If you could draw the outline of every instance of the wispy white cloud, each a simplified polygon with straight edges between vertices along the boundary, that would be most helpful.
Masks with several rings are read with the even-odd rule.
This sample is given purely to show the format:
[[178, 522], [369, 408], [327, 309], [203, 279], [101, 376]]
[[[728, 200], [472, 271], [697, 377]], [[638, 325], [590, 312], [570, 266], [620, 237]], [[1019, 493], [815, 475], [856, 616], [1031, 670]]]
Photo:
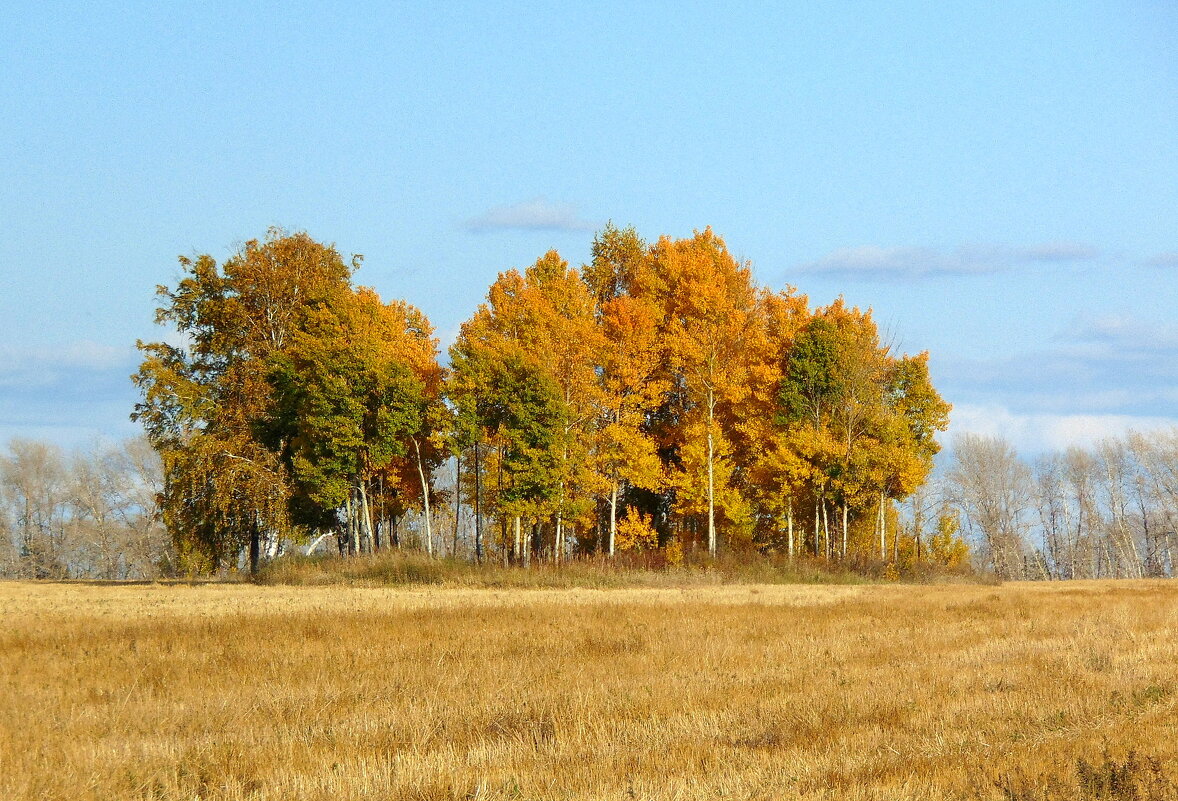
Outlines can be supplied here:
[[962, 247], [950, 252], [924, 247], [895, 247], [865, 246], [839, 249], [818, 260], [802, 264], [795, 269], [801, 272], [873, 279], [916, 279], [935, 276], [985, 274], [1000, 272], [1033, 263], [1070, 263], [1094, 260], [1100, 256], [1099, 250], [1089, 245], [1073, 242], [1053, 242], [1016, 248], [1001, 246], [978, 246]]
[[1102, 315], [1096, 317], [1077, 319], [1056, 339], [1063, 344], [1063, 350], [1080, 356], [1125, 359], [1156, 358], [1159, 354], [1178, 359], [1178, 324], [1150, 322], [1126, 315]]
[[1024, 453], [1031, 454], [1045, 451], [1065, 449], [1072, 446], [1089, 447], [1106, 438], [1121, 436], [1131, 431], [1143, 432], [1178, 429], [1178, 417], [1119, 414], [1017, 413], [1002, 405], [994, 404], [973, 405], [969, 404], [957, 404], [953, 409], [948, 441], [955, 435], [967, 433], [1003, 437]]
[[1129, 428], [1147, 429], [1178, 422], [1178, 325], [1145, 321], [1128, 317], [1113, 315], [1077, 320], [1038, 351], [995, 359], [972, 360], [934, 357], [934, 372], [945, 396], [955, 403], [955, 424], [980, 433], [1014, 432], [1010, 437], [1040, 443], [1035, 447], [1055, 447], [1061, 444], [1082, 444], [1105, 435], [1122, 433]]
[[576, 209], [572, 204], [551, 202], [541, 197], [520, 203], [495, 207], [478, 216], [467, 220], [464, 226], [467, 230], [478, 232], [497, 230], [585, 231], [595, 229], [595, 224], [580, 217]]
[[1144, 263], [1148, 266], [1167, 268], [1178, 268], [1178, 251], [1170, 251], [1157, 254], [1145, 260]]
[[118, 370], [129, 371], [136, 358], [136, 350], [130, 346], [120, 347], [82, 340], [51, 345], [22, 346], [0, 345], [0, 387], [34, 387], [51, 385], [58, 382], [63, 375], [96, 374]]
[[0, 371], [38, 365], [51, 365], [80, 368], [102, 369], [125, 363], [134, 350], [133, 348], [113, 346], [85, 340], [49, 345], [21, 346], [0, 345]]
[[1075, 242], [1058, 241], [1012, 250], [1010, 254], [1013, 261], [1054, 262], [1066, 262], [1089, 261], [1097, 259], [1101, 254], [1099, 249], [1087, 244]]
[[987, 254], [977, 254], [958, 252], [947, 254], [926, 248], [905, 247], [899, 248], [887, 248], [875, 246], [860, 246], [837, 250], [818, 260], [801, 265], [798, 269], [802, 272], [821, 273], [843, 276], [916, 278], [934, 275], [984, 273], [1000, 269], [1001, 264]]
[[133, 346], [111, 346], [89, 341], [77, 341], [53, 345], [0, 347], [0, 440], [14, 436], [39, 437], [65, 445], [73, 445], [104, 433], [131, 434], [137, 429], [127, 419], [138, 396], [129, 378], [139, 358]]

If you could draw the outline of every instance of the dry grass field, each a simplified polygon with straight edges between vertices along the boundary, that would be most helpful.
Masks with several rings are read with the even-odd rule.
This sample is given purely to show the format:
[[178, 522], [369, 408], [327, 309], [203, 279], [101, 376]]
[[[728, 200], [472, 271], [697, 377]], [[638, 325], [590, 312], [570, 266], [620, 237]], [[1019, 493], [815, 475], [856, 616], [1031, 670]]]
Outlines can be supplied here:
[[1178, 758], [1178, 583], [1135, 582], [975, 586], [730, 586], [592, 590], [403, 589], [229, 585], [101, 586], [7, 583], [0, 589], [0, 799], [702, 799], [1173, 798]]

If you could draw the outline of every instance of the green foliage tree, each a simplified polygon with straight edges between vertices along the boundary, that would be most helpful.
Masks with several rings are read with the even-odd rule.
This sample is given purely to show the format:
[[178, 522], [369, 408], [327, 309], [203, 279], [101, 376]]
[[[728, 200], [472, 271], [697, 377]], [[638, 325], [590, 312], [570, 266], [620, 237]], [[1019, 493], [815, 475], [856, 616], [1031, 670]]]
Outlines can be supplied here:
[[[220, 566], [248, 547], [250, 570], [257, 571], [263, 542], [272, 548], [296, 526], [332, 527], [342, 506], [352, 534], [356, 518], [369, 518], [364, 483], [396, 457], [408, 454], [406, 440], [426, 437], [429, 402], [437, 403], [441, 381], [432, 334], [422, 314], [404, 304], [383, 305], [371, 290], [354, 290], [350, 279], [361, 258], [345, 263], [334, 247], [317, 243], [306, 234], [272, 229], [264, 241], [251, 240], [219, 267], [210, 255], [180, 259], [183, 277], [175, 289], [159, 286], [158, 323], [173, 325], [186, 344], [139, 343], [145, 358], [134, 378], [143, 395], [134, 412], [164, 462], [163, 515], [180, 551], [194, 569]], [[361, 503], [355, 508], [351, 491], [359, 487]]]

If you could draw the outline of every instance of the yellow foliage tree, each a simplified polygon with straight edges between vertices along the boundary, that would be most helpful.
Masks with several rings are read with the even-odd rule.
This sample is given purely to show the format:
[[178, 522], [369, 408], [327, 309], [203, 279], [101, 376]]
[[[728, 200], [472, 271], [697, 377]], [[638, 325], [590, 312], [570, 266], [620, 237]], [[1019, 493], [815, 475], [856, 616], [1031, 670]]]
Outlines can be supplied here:
[[650, 516], [643, 513], [629, 506], [626, 516], [617, 522], [616, 541], [616, 548], [621, 551], [651, 550], [658, 547], [658, 534], [652, 525]]

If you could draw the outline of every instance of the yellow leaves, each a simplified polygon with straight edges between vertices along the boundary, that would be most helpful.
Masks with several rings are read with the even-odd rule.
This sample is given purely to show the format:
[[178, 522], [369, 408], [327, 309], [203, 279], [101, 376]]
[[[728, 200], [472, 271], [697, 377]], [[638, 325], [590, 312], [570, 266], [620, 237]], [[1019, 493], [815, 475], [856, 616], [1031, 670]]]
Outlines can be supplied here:
[[522, 275], [516, 269], [501, 273], [488, 292], [488, 301], [463, 328], [461, 339], [476, 347], [481, 346], [496, 354], [516, 353], [551, 377], [563, 389], [566, 402], [580, 409], [592, 403], [598, 391], [595, 367], [599, 361], [606, 341], [594, 318], [593, 298], [575, 270], [571, 270], [555, 251], [549, 251]]
[[652, 524], [651, 517], [632, 507], [628, 507], [626, 516], [617, 522], [617, 528], [615, 536], [615, 548], [620, 551], [643, 550], [650, 550], [658, 547], [658, 535]]
[[308, 308], [333, 302], [349, 291], [351, 275], [361, 257], [353, 256], [351, 266], [346, 265], [334, 246], [319, 244], [304, 232], [290, 233], [272, 227], [263, 241], [250, 240], [223, 265], [223, 272], [231, 292], [227, 295], [225, 305], [229, 324], [222, 327], [243, 331], [245, 344], [254, 355], [264, 357], [272, 350], [284, 347], [287, 337], [301, 324], [300, 315]]
[[[676, 492], [677, 511], [683, 514], [707, 516], [709, 495], [708, 468], [709, 457], [706, 420], [693, 420], [685, 425], [684, 442], [679, 451], [680, 468], [671, 473], [670, 482]], [[733, 481], [736, 467], [732, 445], [713, 423], [712, 450], [712, 500], [726, 525], [730, 526], [745, 518], [747, 505], [741, 493], [741, 488]]]
[[959, 535], [959, 521], [955, 514], [944, 513], [939, 516], [937, 530], [929, 540], [929, 561], [947, 567], [958, 567], [967, 563], [969, 558], [969, 547]]
[[607, 480], [601, 489], [608, 490], [615, 483], [626, 482], [633, 486], [653, 491], [661, 489], [664, 480], [662, 463], [658, 456], [656, 443], [637, 426], [610, 422], [601, 429], [595, 451], [596, 468]]

